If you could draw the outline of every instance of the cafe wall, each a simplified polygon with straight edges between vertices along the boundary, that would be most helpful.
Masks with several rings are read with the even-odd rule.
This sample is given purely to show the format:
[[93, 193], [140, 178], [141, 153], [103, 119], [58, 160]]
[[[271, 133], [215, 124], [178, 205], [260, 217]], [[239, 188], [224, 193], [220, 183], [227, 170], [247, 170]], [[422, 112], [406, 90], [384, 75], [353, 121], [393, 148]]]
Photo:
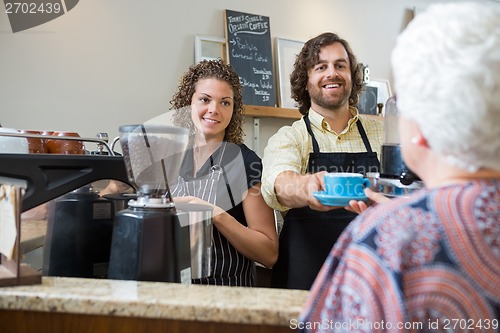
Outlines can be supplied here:
[[[275, 37], [304, 41], [325, 31], [334, 31], [347, 39], [361, 62], [369, 65], [372, 78], [391, 79], [389, 55], [396, 37], [408, 21], [411, 10], [424, 8], [431, 0], [349, 0], [254, 0], [250, 1], [216, 0], [207, 1], [195, 0], [172, 1], [156, 0], [143, 1], [121, 0], [82, 0], [73, 9], [57, 19], [22, 32], [13, 33], [4, 10], [0, 14], [0, 123], [3, 127], [75, 131], [86, 137], [93, 137], [99, 132], [108, 132], [111, 137], [117, 136], [119, 125], [144, 122], [167, 111], [170, 99], [182, 74], [194, 61], [194, 35], [224, 37], [223, 13], [225, 9], [269, 16], [273, 43]], [[270, 135], [280, 127], [292, 121], [261, 118], [260, 147], [255, 147], [260, 154]], [[253, 147], [253, 132], [252, 119], [248, 119], [245, 127], [247, 145]]]

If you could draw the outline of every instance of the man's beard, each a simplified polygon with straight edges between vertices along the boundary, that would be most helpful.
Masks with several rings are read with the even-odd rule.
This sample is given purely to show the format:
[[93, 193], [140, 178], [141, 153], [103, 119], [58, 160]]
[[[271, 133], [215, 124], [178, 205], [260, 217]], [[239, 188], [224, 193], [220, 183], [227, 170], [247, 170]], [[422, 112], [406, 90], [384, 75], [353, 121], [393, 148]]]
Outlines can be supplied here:
[[328, 95], [328, 96], [323, 93], [321, 89], [316, 87], [315, 89], [309, 90], [310, 97], [312, 102], [323, 108], [331, 110], [337, 109], [342, 106], [348, 103], [351, 91], [347, 91], [347, 89], [344, 89], [342, 94], [339, 98]]

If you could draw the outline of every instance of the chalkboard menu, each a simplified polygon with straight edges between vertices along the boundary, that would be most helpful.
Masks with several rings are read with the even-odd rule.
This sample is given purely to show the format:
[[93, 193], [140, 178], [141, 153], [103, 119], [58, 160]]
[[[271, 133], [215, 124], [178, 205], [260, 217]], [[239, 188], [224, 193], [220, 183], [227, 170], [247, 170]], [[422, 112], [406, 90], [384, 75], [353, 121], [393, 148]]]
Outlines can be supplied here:
[[243, 88], [243, 103], [249, 105], [276, 106], [276, 98], [270, 30], [270, 24], [269, 17], [233, 11], [231, 10], [225, 10], [226, 42], [229, 62], [234, 68], [238, 74]]

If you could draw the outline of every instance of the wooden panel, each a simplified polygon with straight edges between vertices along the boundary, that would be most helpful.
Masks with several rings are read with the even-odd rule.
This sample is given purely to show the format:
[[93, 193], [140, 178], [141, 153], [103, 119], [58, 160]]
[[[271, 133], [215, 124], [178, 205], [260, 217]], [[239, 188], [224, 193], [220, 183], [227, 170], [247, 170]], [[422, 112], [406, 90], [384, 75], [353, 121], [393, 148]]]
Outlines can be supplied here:
[[65, 333], [118, 333], [158, 332], [181, 333], [197, 332], [212, 333], [226, 332], [249, 333], [273, 333], [292, 332], [291, 328], [278, 326], [250, 325], [209, 322], [153, 319], [149, 318], [85, 315], [27, 311], [0, 310], [0, 322], [1, 332], [18, 333], [54, 333], [58, 332]]
[[[267, 118], [297, 119], [300, 119], [302, 116], [298, 109], [294, 109], [274, 107], [265, 106], [245, 105], [244, 110], [245, 115], [250, 117]], [[371, 115], [363, 114], [363, 116], [381, 121], [384, 119], [382, 116], [375, 115]]]
[[246, 116], [264, 118], [271, 118], [294, 119], [300, 119], [302, 115], [300, 113], [297, 109], [280, 108], [274, 107], [263, 106], [245, 105], [245, 112], [244, 110]]

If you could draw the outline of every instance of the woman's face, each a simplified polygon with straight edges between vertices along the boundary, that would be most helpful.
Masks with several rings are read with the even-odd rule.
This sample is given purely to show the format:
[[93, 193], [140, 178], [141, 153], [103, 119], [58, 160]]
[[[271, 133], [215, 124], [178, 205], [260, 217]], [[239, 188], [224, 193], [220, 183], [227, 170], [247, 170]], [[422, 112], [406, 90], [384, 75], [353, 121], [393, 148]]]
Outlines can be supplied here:
[[233, 90], [230, 84], [225, 81], [211, 78], [200, 79], [196, 84], [194, 93], [191, 102], [191, 113], [192, 119], [198, 132], [203, 134], [206, 140], [213, 139], [223, 141], [226, 127], [228, 126], [232, 117], [234, 107]]

